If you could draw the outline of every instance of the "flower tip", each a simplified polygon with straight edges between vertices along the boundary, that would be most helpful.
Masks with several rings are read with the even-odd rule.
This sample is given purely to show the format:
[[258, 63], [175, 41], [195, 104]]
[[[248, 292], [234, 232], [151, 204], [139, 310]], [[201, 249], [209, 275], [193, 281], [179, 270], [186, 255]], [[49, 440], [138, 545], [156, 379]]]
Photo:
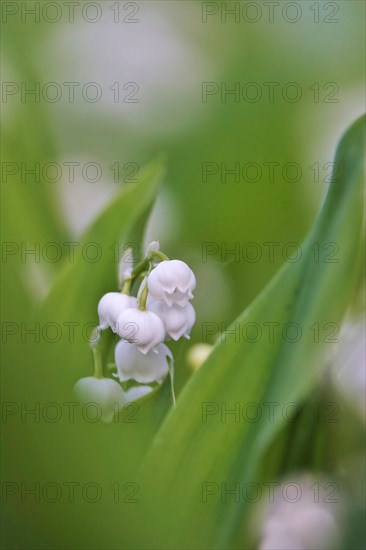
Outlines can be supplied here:
[[149, 243], [146, 249], [146, 256], [150, 256], [153, 252], [158, 252], [160, 248], [160, 244], [158, 240], [156, 239]]

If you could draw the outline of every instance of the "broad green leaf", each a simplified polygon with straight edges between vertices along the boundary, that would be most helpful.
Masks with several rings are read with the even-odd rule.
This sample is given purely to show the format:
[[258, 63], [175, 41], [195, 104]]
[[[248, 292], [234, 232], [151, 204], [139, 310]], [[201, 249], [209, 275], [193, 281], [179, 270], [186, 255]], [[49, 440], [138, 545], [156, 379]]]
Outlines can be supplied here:
[[[216, 346], [211, 356], [183, 390], [176, 407], [166, 418], [145, 461], [139, 480], [144, 496], [127, 536], [127, 546], [137, 544], [142, 548], [232, 548], [232, 535], [247, 517], [250, 507], [245, 499], [236, 502], [234, 497], [221, 492], [221, 483], [231, 490], [236, 482], [242, 487], [258, 478], [262, 460], [269, 446], [284, 425], [283, 408], [292, 402], [299, 403], [311, 393], [322, 373], [323, 357], [332, 344], [326, 342], [332, 328], [340, 325], [353, 293], [359, 272], [363, 226], [363, 188], [362, 184], [364, 119], [358, 119], [342, 139], [338, 148], [335, 161], [338, 169], [316, 223], [302, 247], [302, 258], [285, 266], [244, 313], [234, 322], [223, 341]], [[260, 408], [261, 416], [257, 422], [250, 422], [246, 416], [225, 415], [225, 408], [232, 411], [238, 403], [241, 410], [250, 402]], [[251, 339], [259, 326], [263, 334], [257, 342], [250, 342], [241, 335], [238, 342], [230, 330], [241, 330], [254, 322]], [[273, 421], [269, 420], [267, 403], [278, 403]], [[266, 323], [279, 323], [271, 342]], [[285, 338], [281, 332], [288, 322], [294, 327]], [[215, 494], [205, 494], [206, 483], [211, 483], [210, 490], [216, 490]], [[243, 539], [238, 546], [242, 548], [247, 544]], [[138, 525], [143, 523], [143, 530], [138, 530]]]
[[[124, 242], [136, 223], [140, 225], [142, 215], [153, 201], [164, 173], [164, 167], [158, 160], [145, 168], [140, 174], [139, 182], [123, 188], [88, 229], [80, 243], [80, 252], [76, 254], [74, 262], [65, 265], [44, 304], [38, 319], [40, 337], [35, 336], [35, 322], [27, 321], [27, 328], [34, 330], [26, 339], [26, 345], [17, 343], [18, 361], [16, 370], [11, 363], [3, 372], [3, 383], [6, 383], [8, 400], [16, 404], [17, 412], [8, 417], [2, 434], [9, 452], [3, 466], [4, 480], [26, 479], [29, 485], [37, 481], [42, 487], [49, 482], [56, 483], [65, 491], [65, 483], [75, 480], [77, 495], [73, 504], [64, 496], [54, 507], [43, 499], [35, 511], [32, 500], [20, 504], [16, 499], [9, 503], [9, 515], [13, 524], [21, 524], [17, 542], [21, 548], [30, 548], [35, 536], [40, 547], [49, 548], [95, 547], [100, 548], [111, 548], [119, 538], [121, 511], [135, 504], [128, 497], [142, 498], [135, 484], [134, 474], [149, 446], [154, 435], [171, 404], [171, 395], [169, 379], [160, 388], [123, 410], [116, 421], [108, 425], [93, 421], [93, 407], [87, 415], [81, 403], [77, 403], [71, 417], [67, 403], [74, 403], [73, 386], [78, 378], [92, 375], [92, 354], [81, 330], [87, 323], [97, 324], [96, 307], [100, 296], [107, 291], [116, 289], [117, 262], [113, 262], [113, 251], [108, 248], [115, 242]], [[103, 251], [100, 261], [94, 263], [86, 262], [81, 251], [90, 242], [98, 243]], [[81, 493], [82, 487], [90, 483], [101, 490], [101, 500], [92, 505]], [[20, 421], [20, 404], [36, 412], [27, 414], [24, 421]], [[28, 457], [19, 470], [18, 462], [13, 460], [14, 456]], [[62, 330], [62, 337], [52, 342], [52, 325], [55, 332]], [[74, 322], [74, 339], [65, 325]], [[51, 420], [56, 411], [56, 420]]]
[[[53, 128], [43, 98], [40, 102], [28, 100], [20, 101], [16, 110], [12, 109], [12, 100], [5, 99], [4, 110], [10, 110], [2, 128], [4, 145], [3, 154], [3, 184], [4, 201], [7, 205], [3, 212], [8, 234], [8, 239], [23, 242], [46, 244], [53, 241], [62, 241], [67, 235], [65, 224], [57, 204], [56, 184], [45, 180], [42, 170], [46, 163], [59, 161]], [[36, 38], [27, 26], [21, 30], [10, 21], [3, 26], [4, 38], [4, 49], [12, 71], [23, 75], [24, 82], [30, 90], [40, 84], [40, 75], [35, 67], [34, 60], [27, 47], [27, 42], [41, 39], [41, 31], [38, 27]], [[54, 267], [54, 263], [47, 262], [44, 266], [50, 270]], [[32, 171], [36, 171], [38, 164], [38, 175], [32, 175]]]

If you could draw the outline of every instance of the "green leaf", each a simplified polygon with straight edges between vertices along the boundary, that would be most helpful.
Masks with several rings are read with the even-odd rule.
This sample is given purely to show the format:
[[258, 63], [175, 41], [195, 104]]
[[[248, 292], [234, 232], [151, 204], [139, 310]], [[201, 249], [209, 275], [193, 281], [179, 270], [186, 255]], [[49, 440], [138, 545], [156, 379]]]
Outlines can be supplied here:
[[[3, 144], [2, 154], [4, 167], [9, 162], [9, 174], [3, 181], [4, 203], [3, 214], [7, 229], [9, 240], [43, 244], [54, 241], [62, 241], [68, 234], [58, 205], [55, 185], [45, 180], [42, 169], [49, 162], [54, 163], [59, 161], [55, 138], [49, 114], [43, 102], [22, 101], [3, 126], [2, 130]], [[16, 70], [23, 75], [24, 82], [28, 83], [30, 88], [40, 83], [41, 78], [36, 67], [26, 42], [40, 40], [42, 32], [38, 27], [36, 37], [29, 34], [30, 28], [19, 29], [11, 20], [8, 25], [3, 25], [4, 37], [4, 44], [11, 71]], [[49, 270], [54, 268], [54, 264], [49, 262], [44, 266]], [[39, 171], [38, 177], [32, 174], [32, 170], [36, 172], [37, 163]], [[19, 267], [14, 263], [14, 268]]]
[[[4, 441], [10, 451], [3, 465], [5, 479], [38, 480], [42, 487], [51, 480], [65, 490], [65, 484], [75, 479], [77, 495], [71, 504], [67, 496], [54, 506], [42, 501], [35, 512], [32, 501], [28, 505], [18, 504], [16, 500], [9, 504], [9, 514], [14, 525], [22, 525], [25, 529], [19, 530], [18, 543], [23, 548], [31, 548], [33, 539], [46, 548], [114, 548], [120, 535], [120, 518], [125, 509], [133, 505], [132, 494], [136, 492], [136, 498], [141, 498], [134, 475], [168, 409], [172, 403], [169, 379], [161, 387], [134, 403], [126, 406], [114, 423], [106, 424], [92, 419], [96, 412], [93, 406], [88, 410], [74, 399], [73, 386], [78, 378], [92, 374], [92, 354], [82, 330], [87, 323], [97, 324], [96, 305], [103, 293], [116, 288], [117, 262], [113, 264], [113, 252], [108, 248], [115, 242], [124, 241], [136, 224], [141, 225], [141, 217], [155, 197], [164, 173], [164, 165], [159, 160], [146, 167], [140, 174], [139, 182], [123, 188], [88, 229], [82, 239], [73, 263], [65, 265], [44, 304], [36, 324], [32, 319], [25, 327], [31, 331], [27, 336], [27, 345], [16, 343], [20, 356], [15, 370], [12, 364], [3, 373], [9, 400], [30, 410], [25, 421], [18, 422], [15, 414], [4, 427]], [[104, 252], [97, 263], [86, 262], [81, 250], [90, 242], [98, 243]], [[82, 487], [90, 483], [101, 492], [100, 500], [92, 504], [82, 495]], [[14, 455], [27, 457], [19, 472], [19, 463], [13, 459]], [[112, 331], [105, 331], [102, 338], [108, 340]], [[70, 403], [74, 409], [70, 417]], [[52, 411], [56, 413], [56, 419], [52, 419]]]
[[[302, 247], [301, 260], [285, 265], [254, 302], [229, 328], [234, 331], [253, 323], [263, 331], [257, 344], [241, 337], [239, 342], [229, 331], [225, 341], [218, 344], [207, 361], [186, 386], [178, 400], [177, 406], [166, 418], [145, 461], [139, 482], [143, 489], [144, 501], [137, 511], [126, 542], [132, 546], [138, 538], [139, 547], [175, 549], [182, 548], [232, 548], [233, 535], [247, 518], [251, 508], [243, 498], [236, 502], [234, 496], [221, 493], [221, 483], [229, 490], [238, 482], [241, 488], [259, 478], [259, 470], [268, 447], [286, 423], [282, 410], [291, 402], [299, 403], [311, 393], [321, 375], [324, 355], [331, 348], [326, 339], [332, 327], [329, 323], [340, 325], [353, 293], [359, 272], [363, 229], [363, 150], [364, 120], [359, 118], [340, 141], [335, 160], [338, 169], [316, 223]], [[247, 403], [255, 403], [262, 415], [257, 422], [249, 421], [247, 415], [237, 418], [232, 414], [225, 415], [225, 408], [232, 411], [238, 403], [241, 410]], [[295, 342], [289, 342], [297, 334], [289, 329], [287, 338], [281, 332], [288, 322], [301, 329], [301, 337]], [[275, 330], [273, 341], [269, 339], [265, 323], [278, 323], [279, 330]], [[278, 403], [273, 421], [269, 420], [267, 403]], [[207, 482], [216, 493], [203, 498]], [[204, 422], [203, 412], [208, 405], [213, 412]], [[145, 529], [138, 531], [138, 525], [143, 523]], [[243, 539], [239, 545], [242, 549], [246, 543]], [[321, 256], [317, 262], [316, 250]]]

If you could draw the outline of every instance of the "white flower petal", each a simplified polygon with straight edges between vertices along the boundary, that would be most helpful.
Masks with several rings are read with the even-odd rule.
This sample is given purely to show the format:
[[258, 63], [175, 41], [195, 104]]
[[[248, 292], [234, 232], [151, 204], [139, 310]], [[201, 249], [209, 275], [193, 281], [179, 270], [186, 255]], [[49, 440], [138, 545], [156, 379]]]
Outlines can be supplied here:
[[148, 288], [152, 298], [159, 300], [163, 300], [170, 306], [176, 303], [182, 307], [188, 300], [193, 298], [192, 292], [196, 285], [195, 277], [191, 269], [183, 262], [179, 260], [165, 260], [158, 264], [150, 273], [148, 279]]
[[115, 360], [117, 367], [119, 378], [121, 382], [133, 379], [141, 383], [161, 382], [168, 373], [169, 369], [167, 358], [168, 356], [173, 362], [173, 357], [168, 347], [162, 343], [157, 346], [155, 352], [151, 349], [148, 353], [144, 354], [135, 345], [122, 340], [117, 345], [115, 349]]
[[115, 328], [120, 337], [128, 342], [136, 344], [140, 351], [145, 354], [164, 340], [165, 335], [165, 331], [163, 323], [159, 317], [149, 310], [143, 311], [136, 308], [128, 308], [118, 317]]
[[125, 294], [117, 292], [111, 292], [104, 295], [99, 301], [98, 306], [99, 325], [102, 330], [104, 330], [110, 327], [113, 329], [115, 323], [119, 315], [126, 309], [134, 306], [136, 299]]
[[170, 306], [162, 301], [150, 302], [149, 309], [158, 315], [164, 323], [164, 327], [168, 336], [174, 340], [178, 340], [180, 337], [184, 336], [189, 339], [189, 334], [195, 322], [195, 311], [192, 305], [187, 301], [183, 308], [176, 304]]

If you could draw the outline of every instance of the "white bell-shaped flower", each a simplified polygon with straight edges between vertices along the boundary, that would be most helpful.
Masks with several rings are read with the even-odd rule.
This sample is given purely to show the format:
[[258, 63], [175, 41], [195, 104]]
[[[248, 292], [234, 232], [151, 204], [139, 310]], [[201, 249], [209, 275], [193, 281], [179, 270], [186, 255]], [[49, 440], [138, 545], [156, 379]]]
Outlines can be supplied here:
[[165, 302], [159, 300], [151, 303], [148, 308], [160, 317], [163, 322], [167, 336], [175, 340], [177, 340], [183, 336], [188, 339], [196, 318], [195, 311], [192, 305], [188, 302], [182, 307], [173, 304], [170, 308]]
[[151, 311], [134, 308], [128, 308], [121, 313], [117, 319], [115, 330], [122, 339], [135, 344], [140, 351], [144, 354], [148, 353], [152, 349], [163, 341], [165, 336], [165, 330], [162, 320], [156, 314]]
[[109, 292], [101, 298], [98, 304], [99, 327], [104, 330], [110, 327], [115, 333], [115, 324], [119, 315], [125, 310], [136, 305], [136, 298], [117, 292]]
[[194, 297], [192, 293], [196, 285], [196, 281], [193, 272], [186, 263], [179, 260], [164, 260], [155, 267], [148, 276], [148, 284], [149, 294], [156, 300], [164, 300], [168, 306], [176, 305], [183, 306]]
[[118, 376], [121, 382], [128, 380], [133, 379], [141, 383], [161, 382], [165, 378], [168, 373], [169, 369], [167, 358], [168, 357], [173, 361], [172, 353], [166, 345], [162, 343], [156, 347], [156, 353], [152, 350], [145, 354], [140, 351], [137, 346], [128, 342], [121, 340], [117, 345], [115, 349], [115, 362], [117, 366]]
[[115, 414], [124, 406], [127, 401], [122, 388], [116, 381], [106, 378], [87, 377], [79, 380], [74, 387], [74, 393], [81, 404], [93, 403], [100, 414], [100, 419], [105, 422], [111, 422], [113, 419]]

